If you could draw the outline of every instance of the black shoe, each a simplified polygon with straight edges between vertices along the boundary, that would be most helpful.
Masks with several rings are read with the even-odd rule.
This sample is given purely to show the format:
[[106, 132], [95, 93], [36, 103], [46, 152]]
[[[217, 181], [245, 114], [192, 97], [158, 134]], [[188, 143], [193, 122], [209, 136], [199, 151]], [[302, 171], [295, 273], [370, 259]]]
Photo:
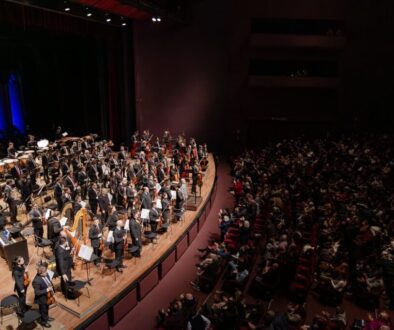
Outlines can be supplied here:
[[48, 317], [48, 321], [50, 322], [56, 320], [52, 317]]
[[125, 265], [121, 265], [120, 268], [127, 268], [127, 266]]
[[40, 323], [41, 326], [45, 328], [51, 328], [51, 323], [50, 325], [47, 321], [46, 323]]

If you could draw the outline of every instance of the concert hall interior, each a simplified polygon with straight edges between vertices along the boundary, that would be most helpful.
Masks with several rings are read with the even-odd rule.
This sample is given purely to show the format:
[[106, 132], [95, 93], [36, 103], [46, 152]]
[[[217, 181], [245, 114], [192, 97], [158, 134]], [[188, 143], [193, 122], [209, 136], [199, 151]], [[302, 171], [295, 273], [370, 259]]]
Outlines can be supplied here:
[[392, 88], [394, 48], [394, 1], [381, 0], [0, 0], [0, 329], [139, 329], [394, 330], [394, 103]]

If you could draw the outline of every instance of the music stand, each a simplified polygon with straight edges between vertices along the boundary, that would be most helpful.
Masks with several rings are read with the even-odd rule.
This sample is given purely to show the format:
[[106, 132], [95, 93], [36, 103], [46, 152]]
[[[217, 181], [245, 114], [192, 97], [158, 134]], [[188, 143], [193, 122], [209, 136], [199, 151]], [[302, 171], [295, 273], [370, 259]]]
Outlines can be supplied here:
[[80, 257], [82, 259], [86, 266], [86, 270], [87, 278], [86, 283], [90, 285], [91, 287], [91, 280], [93, 280], [93, 278], [90, 278], [90, 263], [93, 261], [97, 260], [99, 257], [93, 253], [93, 249], [90, 247], [86, 245], [81, 245], [78, 255], [78, 257]]

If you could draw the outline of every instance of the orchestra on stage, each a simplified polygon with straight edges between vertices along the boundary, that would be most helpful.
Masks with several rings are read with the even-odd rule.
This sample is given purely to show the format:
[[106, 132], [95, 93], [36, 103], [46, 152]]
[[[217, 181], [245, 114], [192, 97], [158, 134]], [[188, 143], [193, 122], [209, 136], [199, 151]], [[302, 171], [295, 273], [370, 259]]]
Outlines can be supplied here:
[[111, 141], [102, 140], [95, 134], [79, 137], [70, 137], [59, 130], [56, 141], [42, 140], [36, 141], [34, 136], [29, 135], [26, 145], [16, 147], [13, 142], [8, 143], [7, 158], [0, 161], [1, 208], [0, 213], [0, 246], [7, 246], [16, 242], [12, 235], [18, 232], [21, 236], [27, 228], [31, 228], [35, 246], [47, 246], [52, 251], [49, 255], [47, 250], [38, 264], [30, 265], [31, 258], [24, 252], [13, 256], [11, 275], [15, 284], [14, 289], [18, 297], [18, 314], [22, 315], [31, 308], [26, 302], [26, 293], [31, 284], [35, 296], [34, 303], [38, 304], [42, 327], [51, 327], [52, 318], [48, 314], [49, 308], [54, 302], [55, 287], [52, 283], [53, 278], [60, 277], [61, 291], [67, 299], [73, 299], [73, 270], [79, 260], [102, 268], [102, 261], [112, 255], [112, 266], [118, 272], [124, 272], [127, 266], [123, 262], [125, 255], [130, 254], [137, 258], [141, 256], [144, 241], [153, 243], [157, 236], [167, 232], [172, 224], [181, 221], [186, 210], [188, 197], [200, 195], [204, 176], [208, 166], [208, 152], [206, 144], [197, 145], [194, 138], [187, 139], [183, 134], [173, 138], [167, 130], [162, 137], [156, 137], [147, 130], [133, 133], [129, 146], [121, 145], [117, 151]]

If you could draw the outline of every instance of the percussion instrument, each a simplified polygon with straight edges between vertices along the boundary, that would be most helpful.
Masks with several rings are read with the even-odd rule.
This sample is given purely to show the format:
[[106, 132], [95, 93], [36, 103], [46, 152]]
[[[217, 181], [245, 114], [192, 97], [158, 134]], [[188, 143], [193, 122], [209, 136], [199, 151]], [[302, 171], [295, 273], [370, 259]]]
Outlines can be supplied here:
[[0, 162], [0, 174], [3, 174], [5, 171], [5, 163], [4, 162]]
[[16, 159], [4, 159], [3, 161], [8, 169], [10, 169], [16, 166], [14, 165], [18, 163], [18, 160]]
[[23, 155], [18, 157], [19, 165], [22, 167], [26, 166], [29, 158], [29, 155], [23, 154]]

